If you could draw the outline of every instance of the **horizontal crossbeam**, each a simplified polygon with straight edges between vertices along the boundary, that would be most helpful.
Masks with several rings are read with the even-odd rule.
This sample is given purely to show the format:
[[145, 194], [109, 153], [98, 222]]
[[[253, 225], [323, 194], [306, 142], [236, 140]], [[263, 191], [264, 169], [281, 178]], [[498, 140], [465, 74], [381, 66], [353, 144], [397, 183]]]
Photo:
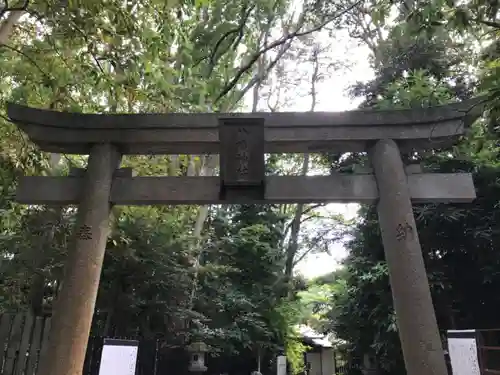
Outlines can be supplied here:
[[7, 109], [8, 117], [15, 123], [44, 151], [71, 154], [88, 154], [92, 143], [111, 143], [117, 145], [123, 154], [216, 154], [220, 152], [219, 122], [226, 119], [244, 119], [247, 123], [264, 122], [264, 152], [269, 153], [350, 152], [365, 151], [372, 142], [381, 139], [395, 139], [403, 151], [449, 146], [456, 142], [466, 129], [482, 112], [481, 99], [474, 100], [437, 107], [406, 110], [361, 110], [338, 112], [226, 113], [154, 114], [87, 114], [42, 110], [9, 103]]
[[[114, 177], [111, 195], [111, 202], [117, 205], [161, 205], [263, 203], [313, 203], [332, 202], [347, 203], [351, 202], [370, 203], [378, 200], [378, 191], [374, 176], [369, 174], [360, 175], [338, 174], [329, 176], [266, 176], [265, 200], [261, 201], [235, 197], [223, 201], [220, 197], [220, 177]], [[471, 174], [408, 174], [408, 185], [413, 202], [470, 202], [476, 197]], [[26, 204], [67, 205], [79, 203], [83, 188], [82, 177], [62, 177], [26, 176], [20, 178], [17, 193], [17, 201]]]

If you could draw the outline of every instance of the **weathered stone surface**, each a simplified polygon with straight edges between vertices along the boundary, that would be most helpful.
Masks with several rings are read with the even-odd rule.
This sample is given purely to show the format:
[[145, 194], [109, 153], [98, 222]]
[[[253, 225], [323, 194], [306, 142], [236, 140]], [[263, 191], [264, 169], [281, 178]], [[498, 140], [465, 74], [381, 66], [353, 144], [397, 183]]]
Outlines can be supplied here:
[[241, 119], [221, 119], [219, 134], [221, 138], [220, 162], [221, 178], [225, 186], [249, 186], [247, 185], [257, 186], [261, 185], [265, 177], [264, 140], [264, 123], [262, 119], [251, 120]]
[[[218, 204], [246, 202], [262, 203], [262, 200], [255, 199], [251, 200], [234, 197], [223, 200], [219, 194], [221, 186], [220, 177], [115, 177], [111, 191], [111, 203], [119, 205], [148, 205], [167, 204], [171, 205], [188, 204]], [[376, 201], [379, 196], [376, 182], [374, 176], [369, 174], [358, 175], [346, 174], [339, 174], [330, 176], [267, 176], [266, 183], [265, 202], [274, 203], [353, 202], [370, 203]], [[412, 174], [407, 176], [412, 202], [470, 202], [476, 197], [471, 174], [463, 174]], [[27, 204], [77, 204], [82, 194], [82, 179], [78, 177], [58, 177], [28, 176], [20, 178], [17, 193], [17, 201]]]
[[254, 200], [263, 200], [265, 192], [265, 166], [264, 143], [264, 123], [262, 119], [225, 118], [220, 120], [219, 133], [221, 145], [220, 154], [220, 173], [221, 187], [220, 194], [221, 200], [244, 199], [249, 201]]
[[304, 152], [365, 151], [368, 145], [379, 139], [390, 138], [398, 141], [400, 148], [404, 150], [431, 148], [452, 144], [464, 133], [467, 126], [482, 113], [481, 98], [464, 102], [425, 109], [378, 111], [368, 110], [343, 112], [285, 113], [249, 113], [164, 114], [82, 114], [50, 111], [9, 104], [7, 108], [9, 118], [19, 126], [42, 150], [55, 153], [88, 154], [91, 144], [105, 142], [118, 145], [123, 154], [193, 154], [218, 153], [220, 149], [218, 127], [220, 118], [260, 119], [265, 122], [264, 148], [266, 153]]
[[[20, 179], [17, 195], [18, 202], [30, 204], [80, 204], [73, 247], [70, 251], [62, 291], [58, 299], [49, 346], [39, 368], [40, 375], [80, 375], [93, 313], [106, 241], [110, 203], [130, 205], [240, 203], [374, 202], [379, 198], [379, 215], [404, 354], [409, 375], [445, 375], [444, 358], [438, 333], [410, 202], [468, 202], [476, 198], [471, 174], [423, 174], [411, 167], [405, 172], [397, 147], [405, 151], [452, 145], [482, 112], [481, 98], [470, 101], [427, 109], [380, 111], [354, 111], [338, 113], [162, 114], [97, 115], [48, 111], [9, 104], [8, 115], [42, 150], [55, 153], [90, 154], [88, 171], [73, 171], [71, 177], [25, 177]], [[275, 176], [263, 178], [263, 153], [295, 153], [365, 151], [374, 144], [372, 159], [376, 178], [371, 174], [320, 176]], [[124, 154], [191, 154], [220, 153], [222, 148], [222, 177], [130, 177], [130, 170], [114, 172], [113, 160], [118, 158], [118, 150]], [[232, 161], [239, 157], [238, 140], [218, 126], [222, 117], [252, 122], [258, 121], [265, 124], [258, 137], [246, 137], [255, 144], [247, 150], [251, 159], [260, 160], [236, 171]], [[263, 179], [266, 187], [258, 196], [246, 194], [221, 195], [221, 185], [256, 186]]]
[[[132, 177], [133, 175], [133, 169], [129, 167], [125, 167], [127, 168], [119, 168], [114, 171], [113, 176], [114, 177]], [[84, 177], [86, 172], [86, 169], [82, 168], [71, 167], [69, 171], [69, 176], [72, 177]]]
[[72, 241], [68, 253], [62, 287], [56, 303], [52, 323], [47, 350], [42, 358], [37, 374], [42, 375], [81, 375], [90, 331], [101, 271], [109, 229], [108, 224], [110, 209], [109, 198], [114, 171], [119, 163], [119, 155], [110, 144], [100, 144], [93, 147], [89, 159], [88, 170], [84, 177], [74, 177], [80, 184], [80, 195], [78, 212]]
[[[412, 177], [417, 175], [406, 175], [397, 144], [392, 140], [380, 140], [372, 149], [371, 158], [380, 194], [378, 205], [379, 222], [389, 274], [399, 334], [408, 375], [447, 375], [444, 354], [435, 315], [422, 253], [413, 213], [411, 199], [411, 190], [415, 188]], [[430, 189], [425, 195], [431, 195], [432, 188], [425, 185], [421, 187]], [[443, 180], [439, 186], [448, 185]]]

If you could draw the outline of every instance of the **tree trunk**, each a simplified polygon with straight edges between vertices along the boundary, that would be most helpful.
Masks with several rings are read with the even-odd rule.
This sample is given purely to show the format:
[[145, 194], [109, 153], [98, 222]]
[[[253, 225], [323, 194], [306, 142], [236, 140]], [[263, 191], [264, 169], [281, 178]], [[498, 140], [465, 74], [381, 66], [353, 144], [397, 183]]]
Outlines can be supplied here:
[[0, 45], [4, 45], [8, 42], [14, 28], [14, 27], [20, 19], [25, 12], [23, 11], [13, 11], [9, 12], [5, 20], [0, 26]]
[[[292, 277], [293, 269], [295, 265], [295, 261], [299, 246], [298, 242], [299, 232], [300, 234], [301, 221], [304, 209], [304, 204], [300, 203], [296, 205], [293, 219], [292, 220], [290, 228], [290, 238], [286, 252], [285, 275], [285, 282], [288, 286]], [[304, 158], [301, 173], [303, 176], [307, 175], [309, 163], [309, 154], [304, 154]]]
[[[304, 204], [299, 203], [296, 206], [290, 229], [290, 239], [287, 247], [286, 254], [285, 270], [284, 274], [285, 278], [285, 283], [288, 287], [287, 289], [289, 294], [291, 291], [290, 284], [292, 276], [299, 245], [298, 241], [303, 213], [304, 213]], [[314, 112], [317, 102], [317, 93], [316, 86], [319, 76], [319, 67], [318, 50], [316, 47], [312, 54], [313, 72], [311, 78], [311, 98], [312, 96], [310, 112]], [[301, 176], [306, 176], [309, 168], [310, 156], [309, 154], [304, 154], [304, 157], [301, 172]]]
[[[36, 270], [44, 269], [48, 261], [46, 250], [54, 244], [54, 237], [58, 226], [61, 222], [61, 218], [63, 211], [63, 207], [53, 207], [51, 208], [47, 208], [43, 214], [41, 225], [50, 225], [49, 230], [43, 233], [37, 250], [34, 255], [33, 266]], [[39, 316], [43, 315], [43, 310], [44, 294], [46, 283], [46, 278], [42, 272], [36, 272], [33, 276], [30, 283], [29, 297], [29, 304], [34, 316]], [[56, 174], [58, 165], [61, 159], [61, 154], [51, 154], [49, 170], [49, 174], [54, 175]]]

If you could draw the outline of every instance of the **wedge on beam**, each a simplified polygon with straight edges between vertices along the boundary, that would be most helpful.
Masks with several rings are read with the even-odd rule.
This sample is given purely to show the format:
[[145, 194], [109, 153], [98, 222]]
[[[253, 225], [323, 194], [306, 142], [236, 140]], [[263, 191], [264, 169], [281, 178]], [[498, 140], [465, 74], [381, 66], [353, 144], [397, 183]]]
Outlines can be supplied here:
[[[220, 199], [220, 177], [114, 177], [111, 193], [111, 203], [118, 205], [166, 205], [211, 204], [260, 203], [294, 203], [333, 202], [346, 203], [350, 202], [371, 203], [378, 199], [377, 185], [373, 175], [346, 175], [340, 174], [328, 176], [270, 176], [266, 178], [265, 200], [258, 200], [242, 197], [233, 197], [229, 199]], [[466, 173], [452, 174], [424, 174], [408, 174], [408, 184], [412, 201], [416, 203], [427, 202], [469, 202], [476, 198], [471, 174]], [[17, 201], [26, 204], [40, 204], [55, 205], [78, 204], [82, 193], [82, 177], [61, 177], [27, 176], [20, 178], [17, 194]]]

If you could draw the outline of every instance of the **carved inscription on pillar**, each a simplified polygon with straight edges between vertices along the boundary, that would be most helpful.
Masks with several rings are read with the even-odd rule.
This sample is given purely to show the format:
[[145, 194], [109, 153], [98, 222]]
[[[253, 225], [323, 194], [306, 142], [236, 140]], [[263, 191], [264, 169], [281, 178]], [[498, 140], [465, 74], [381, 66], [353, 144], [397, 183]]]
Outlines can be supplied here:
[[263, 119], [236, 118], [230, 118], [220, 119], [219, 132], [220, 146], [221, 186], [221, 197], [228, 197], [228, 194], [235, 195], [244, 199], [246, 197], [263, 198], [263, 188], [265, 177], [264, 144], [264, 123]]
[[76, 229], [76, 238], [80, 240], [91, 240], [92, 238], [92, 234], [91, 227], [87, 225], [83, 225]]
[[414, 231], [412, 227], [409, 223], [405, 222], [404, 223], [400, 223], [396, 228], [396, 239], [401, 242], [401, 241], [405, 241], [407, 239], [413, 239], [414, 235]]
[[236, 160], [237, 164], [236, 173], [236, 177], [238, 180], [245, 181], [248, 179], [249, 169], [249, 150], [248, 146], [249, 130], [245, 127], [237, 127], [236, 150]]

